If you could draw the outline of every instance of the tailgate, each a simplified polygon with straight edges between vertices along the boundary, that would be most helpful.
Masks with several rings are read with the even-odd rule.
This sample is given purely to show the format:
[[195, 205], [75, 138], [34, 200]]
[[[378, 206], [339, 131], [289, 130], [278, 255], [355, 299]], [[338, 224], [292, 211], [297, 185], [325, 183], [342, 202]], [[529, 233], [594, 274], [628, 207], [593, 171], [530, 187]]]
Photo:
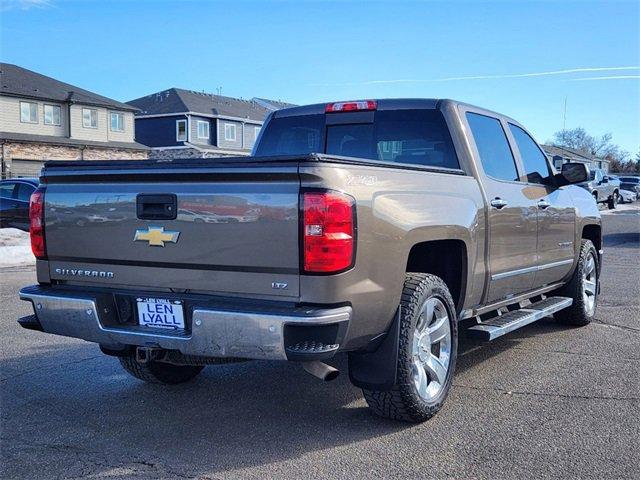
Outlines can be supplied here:
[[[149, 289], [262, 296], [297, 297], [299, 286], [298, 206], [299, 184], [297, 162], [284, 165], [231, 166], [191, 168], [99, 168], [45, 168], [45, 233], [51, 278], [74, 284], [108, 285]], [[172, 198], [175, 202], [173, 220], [166, 209]]]

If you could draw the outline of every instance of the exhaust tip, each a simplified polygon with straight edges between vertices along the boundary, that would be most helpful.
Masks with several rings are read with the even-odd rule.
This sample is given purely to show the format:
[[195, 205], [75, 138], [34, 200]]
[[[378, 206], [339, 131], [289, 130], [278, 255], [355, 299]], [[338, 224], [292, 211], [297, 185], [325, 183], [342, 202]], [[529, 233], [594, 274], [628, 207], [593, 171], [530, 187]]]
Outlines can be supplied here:
[[324, 378], [324, 381], [328, 382], [331, 381], [335, 380], [340, 374], [339, 370], [335, 369], [333, 369], [333, 370], [327, 373]]
[[310, 361], [308, 362], [302, 362], [302, 365], [305, 371], [318, 378], [322, 380], [327, 382], [335, 380], [340, 374], [339, 370], [331, 366], [321, 362], [317, 361]]

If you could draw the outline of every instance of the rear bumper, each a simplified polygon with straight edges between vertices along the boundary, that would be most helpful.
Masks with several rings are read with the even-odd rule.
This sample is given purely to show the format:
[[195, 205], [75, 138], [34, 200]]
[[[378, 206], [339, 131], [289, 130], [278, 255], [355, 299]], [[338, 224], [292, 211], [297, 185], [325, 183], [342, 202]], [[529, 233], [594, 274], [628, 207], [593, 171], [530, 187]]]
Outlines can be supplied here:
[[[222, 306], [213, 301], [202, 301], [199, 306], [198, 298], [191, 299], [189, 309], [185, 313], [187, 328], [179, 333], [165, 330], [139, 326], [135, 322], [119, 323], [114, 312], [116, 308], [114, 296], [107, 293], [64, 289], [35, 285], [20, 290], [20, 298], [33, 304], [35, 314], [43, 332], [82, 339], [116, 349], [126, 346], [140, 346], [179, 351], [185, 355], [281, 360], [316, 360], [333, 355], [344, 338], [351, 318], [351, 307], [317, 308], [286, 306], [276, 306], [249, 308], [240, 304], [234, 305], [227, 302]], [[335, 345], [331, 352], [300, 348], [305, 342], [310, 343]]]

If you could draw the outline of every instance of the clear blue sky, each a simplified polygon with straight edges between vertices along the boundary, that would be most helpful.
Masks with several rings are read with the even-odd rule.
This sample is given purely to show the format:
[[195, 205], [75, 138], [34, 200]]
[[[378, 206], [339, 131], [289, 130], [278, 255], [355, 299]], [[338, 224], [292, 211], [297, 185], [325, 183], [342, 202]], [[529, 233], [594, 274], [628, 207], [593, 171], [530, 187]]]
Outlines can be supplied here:
[[[567, 97], [566, 128], [581, 126], [597, 136], [611, 131], [614, 141], [635, 154], [640, 146], [640, 1], [514, 2], [307, 2], [119, 1], [2, 0], [0, 58], [113, 98], [126, 101], [174, 86], [213, 93], [221, 85], [223, 94], [246, 98], [261, 96], [300, 104], [339, 99], [398, 97], [446, 97], [462, 100], [511, 115], [526, 125], [542, 143], [563, 126], [564, 101]], [[563, 73], [548, 73], [577, 69], [588, 70]], [[537, 76], [508, 76], [547, 72]]]

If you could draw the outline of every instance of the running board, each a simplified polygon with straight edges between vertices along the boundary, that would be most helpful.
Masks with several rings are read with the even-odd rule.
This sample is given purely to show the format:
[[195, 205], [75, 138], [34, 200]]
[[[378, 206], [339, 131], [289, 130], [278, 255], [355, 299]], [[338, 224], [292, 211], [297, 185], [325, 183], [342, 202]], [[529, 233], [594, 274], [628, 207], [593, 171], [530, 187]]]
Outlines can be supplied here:
[[484, 341], [490, 341], [515, 330], [534, 322], [542, 318], [550, 315], [571, 305], [573, 300], [567, 297], [549, 297], [520, 309], [511, 311], [479, 323], [468, 329], [469, 335], [473, 338]]

